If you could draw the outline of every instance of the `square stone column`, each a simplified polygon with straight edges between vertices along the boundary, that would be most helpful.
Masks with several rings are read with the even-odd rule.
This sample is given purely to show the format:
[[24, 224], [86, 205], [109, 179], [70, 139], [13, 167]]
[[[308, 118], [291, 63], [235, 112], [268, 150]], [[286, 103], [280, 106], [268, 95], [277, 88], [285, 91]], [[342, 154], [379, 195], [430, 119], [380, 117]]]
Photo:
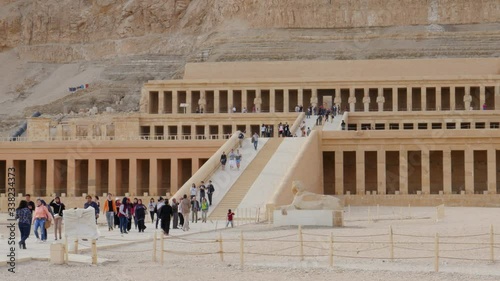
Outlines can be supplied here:
[[480, 93], [479, 97], [480, 101], [479, 107], [481, 111], [483, 108], [483, 103], [484, 105], [486, 100], [485, 93], [485, 86], [480, 86]]
[[224, 125], [220, 124], [218, 126], [218, 139], [223, 139], [223, 126]]
[[[172, 93], [172, 114], [177, 114], [178, 112], [179, 103], [178, 100], [179, 91], [177, 90], [173, 90]], [[112, 194], [114, 194], [113, 192]]]
[[219, 113], [220, 111], [220, 90], [214, 90], [214, 113]]
[[[305, 107], [305, 105], [303, 103], [303, 90], [304, 89], [300, 88], [298, 90], [298, 105], [303, 107], [304, 109]], [[336, 91], [340, 90], [338, 89], [334, 90]]]
[[[193, 175], [198, 171], [199, 167], [199, 158], [194, 158], [196, 157], [192, 158], [192, 172], [191, 174]], [[196, 183], [197, 185], [200, 183]]]
[[427, 88], [425, 87], [421, 87], [421, 111], [427, 111], [427, 103], [426, 105], [427, 97]]
[[125, 195], [123, 194], [117, 194], [116, 177], [116, 159], [112, 158], [110, 159], [108, 159], [108, 193], [110, 193], [116, 195]]
[[[14, 168], [14, 163], [13, 159], [7, 159], [6, 162], [6, 171], [5, 184], [6, 188], [12, 187], [9, 184], [9, 168]], [[15, 196], [17, 197], [17, 192], [18, 194], [17, 187], [17, 181], [16, 179], [16, 184], [13, 186], [16, 188], [16, 192]], [[17, 169], [16, 171], [13, 172], [17, 175], [18, 173]], [[32, 196], [34, 195], [32, 194], [31, 194]]]
[[442, 105], [442, 93], [440, 85], [435, 88], [436, 98], [436, 111], [441, 111]]
[[495, 93], [494, 96], [495, 106], [494, 110], [500, 110], [500, 84], [496, 84], [498, 85], [495, 85], [494, 92]]
[[171, 185], [170, 190], [171, 194], [174, 194], [178, 190], [180, 186], [179, 185], [178, 165], [178, 159], [176, 158], [171, 158], [171, 172], [170, 170], [171, 176]]
[[[349, 90], [349, 97], [348, 101], [349, 105], [349, 111], [351, 112], [355, 112], [355, 106], [356, 102], [360, 102], [356, 100], [355, 93], [355, 88], [352, 88], [352, 86]], [[365, 88], [365, 92], [366, 91], [369, 89]]]
[[453, 111], [455, 110], [456, 106], [456, 98], [455, 100], [456, 88], [454, 86], [450, 86], [450, 110]]
[[412, 87], [407, 87], [407, 111], [412, 111]]
[[313, 108], [318, 106], [318, 89], [316, 88], [312, 88], [311, 91], [311, 104]]
[[386, 194], [386, 151], [382, 149], [378, 149], [377, 152], [377, 193], [380, 194]]
[[210, 137], [210, 129], [208, 124], [205, 124], [204, 129], [204, 135], [205, 139], [209, 139]]
[[[149, 188], [148, 192], [150, 196], [156, 196], [160, 195], [158, 191], [158, 174], [157, 159], [154, 157], [149, 159], [150, 163], [149, 180]], [[141, 197], [144, 194], [140, 194]]]
[[464, 152], [464, 157], [465, 179], [465, 190], [466, 194], [474, 194], [474, 179], [473, 175], [474, 167], [474, 151], [471, 147], [467, 147]]
[[496, 150], [493, 148], [491, 148], [487, 150], [487, 189], [489, 194], [496, 194], [497, 176], [496, 171], [497, 167], [496, 162]]
[[187, 114], [192, 113], [195, 109], [192, 108], [192, 91], [190, 90], [186, 90], [186, 102], [188, 106], [186, 108], [186, 112]]
[[129, 161], [129, 188], [128, 193], [130, 193], [130, 196], [135, 196], [139, 195], [136, 193], [138, 192], [137, 185], [138, 178], [137, 177], [137, 159], [135, 158], [130, 158]]
[[[34, 177], [34, 160], [32, 159], [26, 159], [26, 194], [35, 194]], [[16, 170], [16, 174], [18, 173]], [[7, 174], [7, 178], [8, 180], [8, 176]], [[8, 184], [7, 187], [9, 187]]]
[[88, 194], [92, 194], [100, 196], [102, 196], [102, 194], [97, 194], [96, 191], [96, 159], [91, 158], [89, 159], [88, 160]]
[[365, 193], [365, 155], [364, 151], [357, 150], [356, 153], [356, 193], [360, 195], [366, 194]]
[[[67, 188], [66, 192], [70, 197], [73, 196], [77, 196], [76, 191], [76, 161], [73, 157], [69, 157], [69, 159], [67, 159]], [[59, 196], [62, 194], [56, 194]]]
[[407, 150], [400, 150], [399, 159], [400, 157], [400, 166], [399, 164], [400, 170], [400, 191], [399, 189], [400, 194], [408, 194], [408, 154]]
[[283, 105], [283, 111], [284, 113], [288, 113], [289, 111], [289, 103], [290, 89], [283, 89], [283, 100], [284, 98]]
[[233, 102], [234, 91], [235, 90], [232, 89], [228, 90], [228, 96], [227, 100], [228, 104], [228, 113], [232, 113], [232, 109], [234, 105]]
[[430, 194], [430, 151], [427, 149], [422, 149], [421, 153], [421, 157], [422, 181], [422, 193], [425, 194]]
[[275, 89], [270, 89], [270, 112], [273, 113], [275, 112]]
[[452, 167], [451, 158], [451, 150], [446, 148], [443, 152], [443, 193], [446, 194], [451, 194], [452, 192], [452, 180], [451, 165]]
[[251, 112], [251, 108], [247, 108], [248, 98], [248, 89], [242, 89], [241, 92], [242, 98], [241, 96], [241, 101], [242, 105], [240, 109], [241, 112], [243, 112], [243, 109], [246, 108], [247, 110], [247, 112]]
[[164, 109], [165, 101], [164, 103], [165, 97], [165, 93], [162, 91], [158, 91], [158, 113], [160, 114], [164, 114], [165, 112], [165, 107]]
[[464, 97], [461, 97], [465, 100], [464, 101], [465, 110], [471, 110], [471, 102], [469, 101], [465, 101], [466, 96], [467, 97], [470, 97], [470, 86], [468, 86], [464, 87], [465, 91], [464, 89], [465, 94], [464, 92]]
[[195, 140], [196, 138], [196, 134], [197, 134], [196, 130], [196, 126], [195, 124], [191, 124], [191, 140]]
[[398, 112], [398, 108], [399, 104], [398, 99], [398, 89], [397, 87], [393, 87], [392, 90], [393, 107], [392, 111], [394, 112]]
[[343, 151], [337, 150], [335, 152], [335, 192], [337, 195], [341, 195], [345, 194], [343, 178], [343, 164], [344, 166], [343, 159]]

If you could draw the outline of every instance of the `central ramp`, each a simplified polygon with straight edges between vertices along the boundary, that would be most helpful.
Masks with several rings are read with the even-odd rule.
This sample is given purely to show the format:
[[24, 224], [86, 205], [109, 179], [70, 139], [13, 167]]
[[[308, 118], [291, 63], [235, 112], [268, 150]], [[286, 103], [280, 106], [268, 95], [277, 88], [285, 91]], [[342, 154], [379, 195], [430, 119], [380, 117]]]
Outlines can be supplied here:
[[282, 142], [284, 138], [270, 138], [258, 154], [243, 172], [221, 200], [209, 215], [210, 219], [225, 219], [228, 209], [235, 210], [247, 193], [250, 188], [258, 177], [273, 155]]

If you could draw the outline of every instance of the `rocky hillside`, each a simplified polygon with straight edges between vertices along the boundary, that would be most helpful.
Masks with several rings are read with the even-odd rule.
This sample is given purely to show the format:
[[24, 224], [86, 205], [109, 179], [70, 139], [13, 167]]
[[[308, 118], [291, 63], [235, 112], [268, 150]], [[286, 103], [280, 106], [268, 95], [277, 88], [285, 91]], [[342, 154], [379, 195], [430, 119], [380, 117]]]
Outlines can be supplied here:
[[[96, 105], [101, 109], [110, 106], [119, 111], [137, 111], [140, 87], [146, 80], [181, 78], [184, 64], [190, 61], [213, 61], [402, 58], [433, 57], [487, 57], [500, 55], [500, 2], [496, 0], [369, 0], [272, 0], [266, 1], [250, 0], [1, 0], [0, 5], [0, 130], [7, 131], [23, 116], [36, 109], [51, 114], [78, 110]], [[89, 83], [89, 88], [74, 94], [68, 93], [68, 87]]]

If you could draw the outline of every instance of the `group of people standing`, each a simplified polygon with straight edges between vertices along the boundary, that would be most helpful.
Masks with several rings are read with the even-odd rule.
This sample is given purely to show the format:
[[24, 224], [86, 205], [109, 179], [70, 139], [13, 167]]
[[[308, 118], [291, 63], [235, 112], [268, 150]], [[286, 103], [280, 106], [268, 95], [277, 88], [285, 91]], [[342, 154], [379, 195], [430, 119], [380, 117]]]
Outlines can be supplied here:
[[46, 242], [47, 238], [47, 230], [52, 222], [54, 223], [54, 229], [55, 240], [62, 239], [62, 222], [63, 212], [65, 209], [65, 205], [61, 202], [59, 197], [55, 197], [48, 205], [43, 199], [37, 199], [35, 204], [31, 199], [30, 194], [26, 194], [25, 200], [21, 200], [17, 209], [16, 210], [16, 218], [18, 221], [18, 225], [20, 232], [21, 238], [18, 244], [21, 249], [26, 249], [26, 241], [29, 236], [31, 229], [31, 225], [34, 225], [34, 233], [38, 242]]

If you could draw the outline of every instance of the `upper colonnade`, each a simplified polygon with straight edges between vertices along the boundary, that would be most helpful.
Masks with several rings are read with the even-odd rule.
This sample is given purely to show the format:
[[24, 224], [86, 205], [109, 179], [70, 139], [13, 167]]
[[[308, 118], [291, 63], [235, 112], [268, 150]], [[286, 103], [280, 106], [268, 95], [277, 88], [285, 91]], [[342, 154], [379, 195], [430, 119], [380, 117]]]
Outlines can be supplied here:
[[500, 109], [500, 59], [442, 59], [424, 60], [322, 61], [226, 63], [187, 64], [184, 80], [150, 81], [144, 85], [141, 98], [141, 112], [151, 114], [202, 113], [230, 113], [235, 108], [237, 112], [294, 112], [296, 106], [330, 106], [334, 104], [343, 111], [359, 112], [382, 111], [421, 111], [492, 110]]

